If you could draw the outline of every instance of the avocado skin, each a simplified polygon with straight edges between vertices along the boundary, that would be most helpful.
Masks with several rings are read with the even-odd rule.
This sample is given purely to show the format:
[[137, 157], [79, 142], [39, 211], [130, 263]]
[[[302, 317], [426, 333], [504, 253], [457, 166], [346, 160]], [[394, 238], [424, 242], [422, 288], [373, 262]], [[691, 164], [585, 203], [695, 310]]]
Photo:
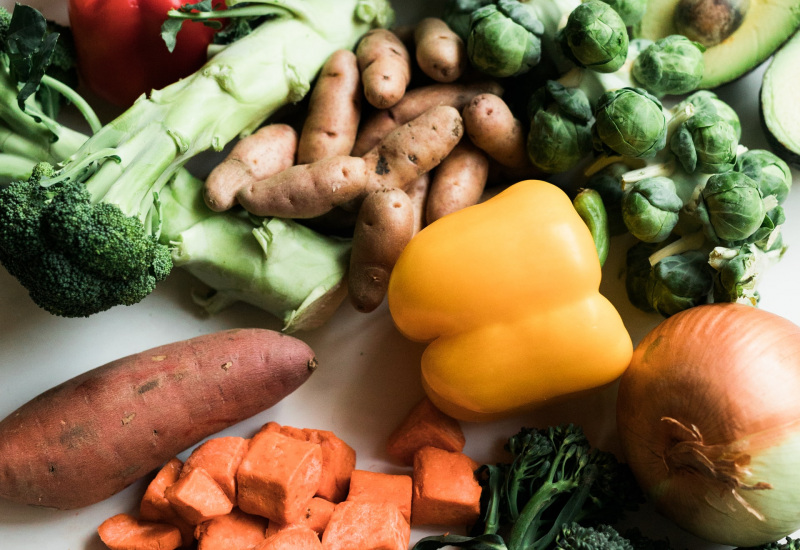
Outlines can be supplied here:
[[[792, 36], [800, 24], [800, 2], [796, 0], [750, 0], [750, 7], [741, 25], [730, 37], [719, 44], [708, 47], [705, 54], [706, 64], [706, 73], [700, 85], [702, 89], [713, 89], [741, 78], [762, 64]], [[680, 0], [649, 0], [642, 21], [633, 28], [634, 37], [654, 40], [677, 32], [671, 17]], [[748, 48], [741, 44], [752, 36], [754, 38]]]

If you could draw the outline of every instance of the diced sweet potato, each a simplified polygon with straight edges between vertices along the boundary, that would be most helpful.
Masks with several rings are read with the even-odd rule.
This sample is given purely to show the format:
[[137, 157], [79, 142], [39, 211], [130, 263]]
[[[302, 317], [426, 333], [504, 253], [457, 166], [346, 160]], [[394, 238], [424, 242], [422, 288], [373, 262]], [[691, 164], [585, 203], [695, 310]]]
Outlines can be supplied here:
[[470, 525], [478, 519], [480, 514], [480, 504], [481, 488], [474, 474], [479, 465], [464, 453], [447, 451], [433, 447], [424, 447], [414, 455], [413, 478], [412, 514], [411, 521], [412, 525], [444, 525], [451, 526]]
[[181, 534], [176, 527], [161, 523], [141, 521], [128, 514], [121, 513], [106, 519], [98, 528], [98, 533], [103, 543], [112, 550], [173, 550], [179, 548], [182, 543]]
[[293, 528], [284, 529], [277, 532], [258, 545], [254, 550], [322, 550], [323, 546], [316, 532], [309, 528], [305, 527], [291, 527]]
[[412, 478], [407, 475], [397, 475], [357, 469], [353, 471], [347, 501], [374, 503], [390, 503], [396, 505], [406, 520], [410, 522], [411, 516], [412, 492]]
[[203, 468], [197, 467], [181, 478], [166, 489], [165, 496], [179, 515], [189, 523], [194, 525], [231, 512], [233, 505], [217, 482]]
[[176, 513], [172, 506], [165, 496], [165, 489], [178, 480], [183, 464], [181, 460], [176, 457], [166, 463], [158, 472], [154, 478], [148, 485], [140, 502], [139, 516], [141, 520], [148, 521], [164, 521], [175, 517]]
[[350, 482], [350, 475], [355, 468], [356, 460], [356, 451], [330, 431], [313, 429], [301, 429], [288, 426], [283, 426], [275, 422], [267, 422], [253, 438], [257, 438], [261, 432], [279, 432], [292, 438], [319, 444], [322, 452], [322, 472], [319, 487], [315, 495], [331, 502], [336, 503], [346, 499]]
[[246, 512], [263, 516], [280, 523], [292, 523], [299, 519], [319, 487], [322, 469], [322, 452], [319, 444], [293, 438], [274, 431], [265, 431], [255, 435], [237, 473], [239, 507]]
[[187, 459], [179, 475], [183, 477], [197, 467], [202, 467], [220, 486], [234, 506], [236, 505], [236, 472], [248, 448], [248, 441], [243, 437], [217, 437], [209, 439], [196, 448]]
[[414, 406], [406, 417], [388, 438], [386, 449], [388, 454], [400, 463], [412, 466], [415, 452], [426, 446], [430, 446], [450, 451], [459, 452], [463, 450], [465, 443], [465, 437], [458, 421], [439, 410], [429, 398], [425, 397]]
[[289, 524], [282, 524], [275, 521], [270, 521], [266, 531], [266, 536], [268, 537], [280, 530], [300, 526], [310, 528], [321, 536], [325, 529], [330, 519], [332, 513], [335, 507], [334, 503], [328, 501], [318, 497], [314, 497], [309, 502], [304, 513], [296, 522]]
[[224, 515], [199, 524], [195, 530], [195, 536], [198, 541], [198, 550], [249, 550], [261, 543], [266, 539], [265, 533], [267, 529], [268, 521], [265, 517], [248, 514], [235, 507], [230, 514]]
[[325, 550], [407, 550], [410, 538], [410, 526], [395, 504], [349, 501], [345, 501], [337, 504], [322, 538], [322, 543]]

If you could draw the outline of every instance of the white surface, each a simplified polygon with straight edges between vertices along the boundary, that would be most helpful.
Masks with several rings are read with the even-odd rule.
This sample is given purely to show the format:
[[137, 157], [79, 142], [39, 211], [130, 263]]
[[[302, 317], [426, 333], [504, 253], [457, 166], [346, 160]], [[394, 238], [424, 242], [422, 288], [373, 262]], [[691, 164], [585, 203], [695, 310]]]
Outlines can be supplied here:
[[[57, 383], [116, 358], [166, 343], [232, 327], [261, 327], [278, 329], [278, 322], [259, 310], [241, 304], [211, 318], [203, 315], [189, 298], [190, 289], [198, 283], [178, 269], [150, 296], [135, 307], [119, 307], [87, 319], [65, 319], [52, 316], [37, 308], [17, 281], [0, 268], [0, 418]], [[370, 314], [358, 314], [346, 302], [324, 328], [299, 335], [316, 351], [321, 367], [303, 387], [272, 409], [227, 430], [224, 434], [247, 436], [269, 419], [289, 425], [332, 430], [357, 450], [357, 468], [388, 472], [408, 472], [387, 461], [382, 446], [391, 430], [422, 395], [418, 377], [418, 362], [422, 347], [404, 340], [394, 328], [385, 306]], [[104, 547], [96, 534], [96, 527], [109, 516], [121, 512], [135, 512], [144, 484], [138, 483], [104, 502], [80, 510], [66, 511], [33, 508], [0, 501], [0, 548], [12, 550], [99, 550]], [[494, 461], [503, 442], [522, 426], [541, 426], [566, 421], [580, 423], [597, 445], [614, 451], [613, 389], [591, 398], [489, 424], [463, 424], [467, 439], [466, 452], [481, 463]], [[794, 190], [785, 205], [788, 219], [784, 229], [790, 247], [782, 262], [771, 271], [762, 288], [762, 307], [800, 324], [800, 301], [795, 278], [800, 269], [800, 190]], [[643, 313], [630, 306], [625, 296], [622, 275], [626, 241], [617, 239], [605, 269], [602, 290], [619, 309], [635, 343], [662, 318]], [[757, 119], [757, 96], [761, 70], [717, 92], [741, 114], [744, 145], [753, 148], [766, 147]], [[640, 513], [635, 519], [651, 537], [669, 536], [677, 548], [708, 550], [722, 547], [706, 544], [676, 529], [654, 514]], [[34, 3], [50, 17], [64, 18], [63, 3], [44, 0]], [[398, 2], [404, 22], [421, 13], [422, 2]], [[434, 13], [437, 3], [427, 2], [425, 12]], [[412, 541], [431, 532], [414, 531]]]

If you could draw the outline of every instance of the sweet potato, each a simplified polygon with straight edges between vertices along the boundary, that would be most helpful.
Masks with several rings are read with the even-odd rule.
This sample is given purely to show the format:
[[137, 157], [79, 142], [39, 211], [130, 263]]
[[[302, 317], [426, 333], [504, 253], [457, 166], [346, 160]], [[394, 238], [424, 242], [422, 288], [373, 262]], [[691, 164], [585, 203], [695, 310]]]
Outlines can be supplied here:
[[309, 528], [300, 526], [280, 530], [270, 536], [252, 550], [322, 550], [323, 547], [316, 532]]
[[462, 137], [464, 130], [462, 119], [457, 109], [449, 106], [437, 106], [392, 131], [375, 147], [364, 156], [369, 174], [369, 178], [364, 195], [382, 188], [396, 188], [404, 190], [420, 176], [434, 168], [449, 154]]
[[463, 116], [466, 133], [474, 144], [502, 165], [513, 168], [525, 168], [531, 164], [528, 156], [525, 131], [520, 120], [516, 118], [508, 106], [501, 97], [490, 93], [483, 93], [475, 96], [463, 109]]
[[468, 456], [460, 452], [453, 452], [433, 447], [425, 447], [415, 452], [413, 468], [412, 525], [431, 525], [468, 526], [479, 519], [481, 488], [473, 472], [480, 466]]
[[260, 433], [252, 438], [250, 447], [241, 464], [237, 473], [239, 507], [245, 512], [266, 517], [271, 521], [282, 523], [293, 523], [300, 518], [316, 492], [321, 478], [322, 466], [322, 454], [320, 445], [287, 436], [278, 432], [271, 431]]
[[173, 550], [180, 547], [182, 543], [181, 535], [178, 529], [169, 525], [138, 520], [129, 514], [120, 513], [107, 519], [98, 528], [98, 533], [103, 543], [111, 550]]
[[440, 411], [429, 398], [423, 397], [409, 412], [403, 420], [389, 436], [386, 447], [387, 453], [398, 462], [405, 465], [412, 466], [414, 461], [414, 455], [419, 449], [429, 446], [454, 452], [461, 452], [465, 445], [465, 436], [458, 421]]
[[82, 507], [102, 500], [116, 493], [206, 437], [272, 406], [301, 385], [316, 368], [317, 363], [312, 350], [300, 340], [274, 331], [259, 329], [222, 331], [162, 346], [117, 360], [66, 381], [22, 406], [0, 423], [0, 497], [22, 503], [66, 509]]
[[359, 211], [353, 238], [353, 245], [347, 279], [350, 300], [357, 310], [364, 312], [372, 311], [380, 305], [386, 293], [391, 272], [400, 254], [414, 234], [414, 212], [410, 197], [401, 189], [382, 189], [372, 193], [363, 202]]
[[140, 502], [139, 515], [141, 520], [159, 522], [173, 519], [177, 514], [165, 496], [165, 489], [178, 480], [183, 464], [181, 460], [176, 457], [167, 462], [158, 472], [151, 482], [148, 485]]
[[357, 469], [352, 473], [350, 491], [346, 500], [352, 502], [385, 503], [396, 505], [406, 520], [410, 523], [412, 498], [412, 479], [409, 475], [401, 474], [391, 474]]
[[347, 156], [336, 156], [327, 158], [310, 164], [296, 165], [264, 180], [254, 181], [239, 190], [237, 197], [238, 202], [249, 212], [256, 215], [286, 218], [312, 218], [325, 214], [337, 206], [348, 202], [363, 194], [371, 176], [367, 162], [363, 158]]
[[220, 486], [229, 500], [236, 506], [236, 472], [248, 448], [248, 440], [241, 437], [231, 436], [227, 437], [217, 437], [209, 439], [193, 450], [181, 469], [180, 477], [187, 476], [194, 468], [203, 468]]
[[249, 550], [265, 540], [265, 533], [268, 528], [268, 519], [246, 513], [235, 507], [230, 513], [199, 524], [195, 530], [195, 537], [198, 542], [197, 550]]
[[489, 161], [485, 154], [467, 139], [463, 139], [439, 165], [433, 173], [426, 206], [425, 221], [427, 225], [448, 214], [478, 203], [486, 185], [489, 172]]
[[197, 525], [205, 521], [230, 513], [233, 508], [233, 504], [220, 486], [209, 473], [200, 467], [196, 467], [180, 478], [165, 490], [165, 496], [178, 514], [191, 525]]
[[396, 505], [388, 503], [379, 503], [344, 501], [336, 506], [322, 538], [322, 543], [325, 550], [407, 550], [410, 538], [410, 526]]
[[335, 508], [335, 504], [320, 497], [314, 497], [308, 502], [302, 515], [294, 523], [284, 524], [271, 520], [265, 532], [266, 538], [276, 533], [280, 530], [287, 529], [299, 526], [306, 527], [311, 529], [321, 536], [325, 529]]
[[365, 34], [360, 40], [356, 49], [356, 53], [364, 94], [370, 104], [380, 109], [388, 108], [394, 105], [402, 98], [411, 79], [411, 62], [408, 50], [398, 37], [389, 30], [385, 29], [373, 29]]
[[418, 22], [414, 34], [414, 40], [416, 48], [415, 56], [419, 67], [425, 74], [437, 82], [449, 83], [459, 79], [467, 66], [467, 52], [464, 42], [443, 20], [433, 17], [427, 17]]
[[210, 209], [218, 212], [228, 210], [236, 204], [236, 196], [238, 191], [252, 182], [265, 179], [293, 166], [298, 143], [298, 135], [291, 126], [284, 124], [270, 124], [237, 142], [223, 162], [214, 167], [204, 182], [203, 193], [205, 202]]
[[405, 95], [396, 105], [389, 109], [380, 110], [365, 120], [360, 129], [351, 154], [355, 156], [362, 156], [379, 144], [383, 138], [398, 127], [418, 117], [430, 109], [439, 106], [446, 105], [461, 111], [477, 94], [488, 93], [500, 95], [504, 92], [500, 85], [492, 81], [484, 81], [467, 84], [435, 84], [412, 89], [407, 91]]
[[314, 496], [336, 503], [346, 498], [350, 482], [350, 476], [355, 468], [356, 460], [356, 454], [355, 450], [330, 431], [305, 428], [301, 429], [289, 426], [282, 426], [276, 422], [267, 422], [253, 438], [257, 439], [262, 433], [273, 432], [278, 432], [303, 441], [319, 444], [322, 452], [322, 471], [319, 486]]
[[310, 96], [308, 110], [298, 142], [297, 164], [307, 164], [333, 156], [348, 155], [354, 144], [360, 118], [360, 106], [361, 98], [360, 75], [355, 54], [348, 50], [340, 50], [333, 53], [322, 68], [319, 76]]

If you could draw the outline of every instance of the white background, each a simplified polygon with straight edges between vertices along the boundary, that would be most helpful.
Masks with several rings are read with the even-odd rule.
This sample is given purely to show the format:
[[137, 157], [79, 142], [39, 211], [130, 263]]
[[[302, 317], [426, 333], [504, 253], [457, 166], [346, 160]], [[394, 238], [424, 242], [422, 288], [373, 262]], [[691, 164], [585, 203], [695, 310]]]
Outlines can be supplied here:
[[[205, 315], [191, 302], [190, 291], [199, 283], [177, 269], [153, 294], [136, 306], [120, 307], [84, 320], [53, 317], [35, 306], [17, 281], [0, 268], [0, 419], [51, 386], [111, 360], [169, 342], [232, 327], [260, 327], [278, 329], [280, 324], [261, 311], [245, 305], [235, 306], [212, 318]], [[423, 347], [404, 340], [393, 326], [385, 305], [371, 314], [357, 314], [346, 302], [324, 328], [298, 335], [313, 347], [321, 366], [304, 386], [272, 409], [225, 431], [226, 435], [249, 436], [257, 427], [270, 420], [289, 425], [332, 430], [357, 450], [357, 468], [393, 473], [408, 471], [389, 463], [383, 449], [385, 438], [422, 395], [417, 364]], [[114, 497], [81, 510], [62, 511], [34, 508], [0, 501], [0, 548], [12, 550], [99, 550], [104, 547], [96, 534], [96, 527], [109, 516], [121, 512], [135, 512], [144, 484], [139, 482]], [[596, 445], [616, 451], [613, 421], [613, 387], [593, 397], [490, 424], [463, 424], [467, 439], [466, 452], [479, 462], [494, 462], [504, 440], [523, 426], [543, 426], [563, 422], [579, 422]], [[794, 191], [785, 204], [787, 220], [783, 231], [790, 250], [763, 282], [761, 307], [800, 324], [800, 297], [796, 283], [800, 267], [800, 191]], [[618, 307], [635, 343], [662, 318], [640, 312], [627, 303], [622, 276], [627, 239], [616, 238], [605, 269], [601, 290]], [[743, 129], [742, 143], [751, 148], [767, 147], [758, 122], [758, 93], [763, 67], [736, 82], [716, 91], [740, 113]], [[669, 536], [676, 548], [707, 550], [724, 547], [707, 544], [675, 528], [656, 515], [644, 511], [635, 519], [651, 537]], [[420, 15], [436, 13], [441, 2], [395, 1], [401, 23], [411, 22]], [[30, 3], [50, 17], [66, 23], [65, 1], [42, 0]], [[414, 530], [412, 540], [437, 531]], [[11, 6], [13, 2], [2, 0], [0, 5]]]

